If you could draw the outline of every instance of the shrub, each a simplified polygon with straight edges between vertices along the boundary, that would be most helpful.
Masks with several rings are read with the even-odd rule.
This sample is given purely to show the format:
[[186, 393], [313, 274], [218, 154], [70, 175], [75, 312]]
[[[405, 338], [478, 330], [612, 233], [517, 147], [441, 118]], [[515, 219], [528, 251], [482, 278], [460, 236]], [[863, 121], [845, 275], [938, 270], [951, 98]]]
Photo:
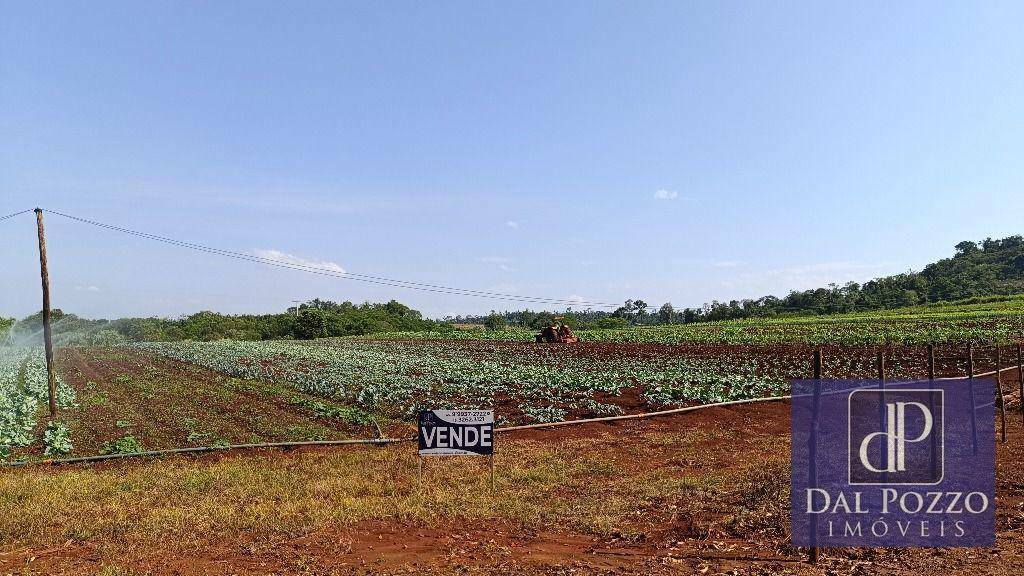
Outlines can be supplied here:
[[484, 321], [485, 328], [493, 331], [505, 329], [507, 324], [505, 317], [496, 313], [492, 312]]

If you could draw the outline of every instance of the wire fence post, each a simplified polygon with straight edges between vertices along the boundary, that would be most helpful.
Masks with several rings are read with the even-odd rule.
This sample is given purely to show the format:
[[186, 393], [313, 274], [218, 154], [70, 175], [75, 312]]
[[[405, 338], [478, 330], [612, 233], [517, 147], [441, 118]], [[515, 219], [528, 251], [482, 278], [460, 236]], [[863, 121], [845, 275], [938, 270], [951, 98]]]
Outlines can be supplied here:
[[[885, 394], [886, 390], [885, 386], [886, 376], [885, 353], [881, 348], [876, 351], [876, 367], [879, 390], [881, 399], [878, 412], [879, 418], [879, 426], [884, 429], [886, 421], [886, 405]], [[887, 481], [887, 473], [883, 472], [882, 476], [883, 482]]]
[[1024, 358], [1022, 358], [1022, 347], [1019, 342], [1016, 347], [1017, 359], [1017, 369], [1019, 385], [1020, 396], [1019, 400], [1022, 420], [1024, 420]]
[[813, 355], [812, 372], [814, 380], [821, 380], [822, 362], [822, 351], [819, 349], [815, 349]]
[[[818, 348], [813, 351], [812, 368], [812, 375], [814, 382], [814, 392], [812, 418], [812, 428], [809, 438], [809, 469], [810, 485], [816, 486], [816, 439], [817, 417], [817, 402], [820, 391], [820, 383], [822, 371], [822, 350]], [[815, 564], [819, 561], [821, 550], [816, 544], [809, 549], [809, 562]], [[816, 517], [811, 518], [812, 541], [817, 543], [817, 526]]]
[[51, 418], [55, 418], [57, 413], [56, 396], [56, 380], [53, 365], [53, 353], [51, 323], [50, 294], [50, 284], [49, 280], [44, 226], [42, 209], [36, 207], [34, 211], [36, 215], [42, 294], [42, 316], [48, 391], [48, 400], [49, 414]]
[[1001, 428], [1001, 440], [1004, 444], [1006, 441], [1006, 424], [1004, 399], [1001, 386], [1001, 374], [1000, 369], [1001, 361], [1000, 348], [997, 342], [995, 349], [995, 374], [997, 399], [1000, 412]]
[[967, 366], [968, 382], [971, 410], [972, 453], [977, 455], [977, 436], [976, 413], [976, 404], [973, 385], [974, 373], [974, 354], [973, 341], [967, 342]]
[[[927, 363], [929, 387], [929, 391], [935, 391], [935, 365], [934, 344], [930, 342], [927, 346]], [[936, 457], [939, 450], [937, 434], [930, 434], [931, 442], [930, 467], [933, 478], [936, 474], [938, 465]], [[934, 394], [929, 393], [929, 411], [934, 414], [935, 410], [934, 401]]]
[[967, 373], [968, 379], [973, 379], [974, 375], [974, 365], [973, 346], [973, 342], [967, 342]]
[[935, 379], [935, 365], [934, 344], [928, 344], [927, 349], [927, 359], [928, 379], [931, 381]]

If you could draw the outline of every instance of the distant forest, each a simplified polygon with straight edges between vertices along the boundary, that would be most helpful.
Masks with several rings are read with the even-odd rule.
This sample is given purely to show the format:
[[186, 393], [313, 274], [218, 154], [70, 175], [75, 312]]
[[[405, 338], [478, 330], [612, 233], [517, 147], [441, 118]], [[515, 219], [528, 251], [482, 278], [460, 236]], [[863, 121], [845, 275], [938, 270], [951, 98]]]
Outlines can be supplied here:
[[641, 299], [629, 300], [615, 311], [569, 310], [557, 313], [532, 311], [492, 312], [488, 315], [447, 317], [443, 321], [449, 323], [484, 324], [492, 328], [509, 325], [537, 328], [551, 321], [556, 314], [564, 316], [568, 324], [583, 327], [610, 328], [631, 325], [651, 325], [735, 319], [803, 315], [822, 315], [895, 308], [975, 297], [1017, 294], [1024, 292], [1024, 237], [1017, 235], [998, 240], [988, 239], [979, 242], [964, 241], [956, 244], [954, 256], [928, 265], [921, 271], [883, 277], [860, 284], [855, 282], [802, 291], [792, 291], [786, 297], [766, 296], [755, 299], [732, 300], [728, 302], [714, 301], [699, 308], [676, 309], [670, 302], [654, 308]]
[[[393, 300], [383, 304], [336, 302], [316, 299], [282, 313], [259, 315], [227, 315], [206, 311], [175, 319], [161, 318], [125, 318], [113, 320], [97, 320], [87, 319], [55, 309], [51, 314], [55, 345], [112, 345], [125, 342], [145, 341], [210, 340], [230, 339], [241, 340], [302, 339], [370, 334], [375, 332], [438, 329], [438, 323], [423, 318], [421, 313]], [[18, 321], [0, 318], [0, 345], [9, 329], [8, 340], [13, 343], [35, 344], [41, 341], [42, 321], [41, 312]]]
[[[316, 299], [281, 313], [258, 315], [227, 315], [206, 311], [178, 318], [126, 318], [114, 320], [90, 320], [56, 309], [52, 314], [57, 345], [112, 344], [130, 341], [306, 339], [397, 331], [452, 330], [455, 324], [476, 324], [498, 330], [510, 325], [536, 329], [551, 323], [556, 315], [563, 316], [566, 323], [576, 328], [615, 328], [636, 325], [654, 325], [779, 316], [822, 315], [893, 308], [976, 297], [1024, 293], [1024, 237], [1017, 235], [998, 240], [958, 243], [953, 256], [925, 266], [924, 270], [880, 278], [861, 284], [853, 282], [804, 291], [794, 291], [781, 298], [773, 296], [725, 302], [714, 301], [699, 308], [675, 309], [670, 302], [654, 308], [641, 299], [629, 300], [615, 311], [567, 310], [557, 312], [524, 310], [445, 318], [439, 321], [427, 319], [418, 311], [394, 300], [382, 304], [341, 302]], [[6, 335], [11, 342], [35, 343], [41, 339], [41, 312], [20, 320], [0, 317], [0, 345]]]

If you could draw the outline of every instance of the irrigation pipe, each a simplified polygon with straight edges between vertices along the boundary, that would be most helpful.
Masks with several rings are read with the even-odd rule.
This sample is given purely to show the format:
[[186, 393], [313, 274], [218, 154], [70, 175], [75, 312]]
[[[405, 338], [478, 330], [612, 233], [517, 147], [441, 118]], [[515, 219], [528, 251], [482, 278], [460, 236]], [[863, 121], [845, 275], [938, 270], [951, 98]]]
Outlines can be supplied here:
[[[143, 457], [156, 457], [175, 454], [200, 453], [234, 450], [274, 448], [290, 448], [306, 446], [361, 445], [385, 445], [416, 441], [417, 437], [356, 439], [242, 444], [182, 448], [119, 454], [114, 454], [36, 461], [19, 461], [3, 463], [7, 467], [21, 467], [33, 464], [56, 465], [87, 463], [119, 459]], [[519, 426], [495, 428], [495, 433], [537, 428], [546, 428], [570, 425], [580, 425], [589, 423], [654, 417], [686, 412], [707, 408], [786, 399], [791, 396], [770, 397], [747, 399], [700, 405], [661, 411], [637, 414], [574, 420]]]
[[[143, 457], [157, 457], [166, 455], [252, 449], [277, 448], [293, 448], [307, 446], [366, 445], [386, 445], [416, 441], [416, 436], [399, 438], [353, 439], [243, 444], [168, 449], [133, 453], [113, 454], [49, 460], [4, 462], [3, 467], [22, 467], [34, 464], [55, 465], [74, 464]], [[650, 418], [685, 413], [707, 408], [733, 406], [754, 403], [792, 399], [792, 395], [783, 395], [721, 402], [643, 413], [514, 426], [495, 428], [495, 433], [535, 429], [544, 429], [583, 424]], [[1013, 366], [978, 374], [973, 378], [983, 378], [1018, 368]], [[958, 380], [966, 377], [941, 377], [934, 380]]]
[[168, 449], [129, 453], [123, 453], [37, 461], [30, 461], [26, 460], [3, 463], [8, 467], [17, 467], [35, 464], [55, 465], [72, 464], [141, 457], [155, 457], [174, 454], [199, 453], [233, 450], [272, 448], [292, 448], [306, 446], [355, 445], [384, 445], [416, 440], [415, 437], [403, 438], [354, 439], [286, 442], [241, 444]]
[[[571, 425], [645, 418], [669, 415], [693, 411], [704, 408], [719, 407], [761, 402], [792, 399], [791, 395], [776, 396], [737, 400], [691, 406], [659, 411], [636, 414], [614, 416], [546, 423], [535, 424], [497, 428], [495, 432], [503, 432], [532, 429], [548, 428]], [[975, 379], [985, 378], [1007, 370], [1017, 370], [1017, 366], [1013, 366], [974, 375]], [[966, 377], [941, 377], [934, 380], [959, 380], [966, 379]]]

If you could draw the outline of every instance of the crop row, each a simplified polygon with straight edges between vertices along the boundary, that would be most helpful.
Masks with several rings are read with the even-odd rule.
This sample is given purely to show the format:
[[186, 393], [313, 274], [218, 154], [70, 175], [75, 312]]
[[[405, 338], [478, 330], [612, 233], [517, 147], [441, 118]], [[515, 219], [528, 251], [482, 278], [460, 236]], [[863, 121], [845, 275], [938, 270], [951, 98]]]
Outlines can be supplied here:
[[189, 342], [139, 344], [135, 347], [237, 377], [289, 382], [301, 391], [345, 402], [379, 414], [406, 419], [425, 408], [478, 408], [499, 407], [499, 415], [513, 421], [548, 422], [583, 414], [620, 414], [623, 402], [617, 401], [624, 389], [639, 389], [644, 404], [654, 407], [784, 394], [788, 387], [784, 373], [794, 367], [759, 365], [756, 359], [737, 356], [718, 358], [655, 357], [626, 354], [599, 358], [582, 355], [571, 349], [479, 343], [469, 348], [460, 342], [336, 341], [313, 344], [225, 341], [206, 343]]
[[[618, 329], [580, 330], [577, 334], [583, 342], [683, 344], [690, 343], [759, 345], [793, 343], [811, 344], [872, 345], [888, 344], [907, 345], [974, 342], [983, 344], [1015, 342], [1024, 339], [1024, 315], [1021, 310], [1000, 310], [984, 312], [953, 312], [909, 316], [891, 315], [879, 316], [857, 315], [829, 317], [805, 317], [781, 319], [740, 320]], [[397, 332], [375, 335], [374, 338], [391, 340], [418, 339], [521, 341], [533, 341], [534, 331], [512, 328], [498, 331], [466, 330], [427, 332]]]
[[[0, 347], [0, 457], [7, 458], [13, 449], [29, 445], [38, 439], [34, 433], [39, 415], [48, 400], [48, 387], [45, 357], [42, 347], [14, 348]], [[58, 377], [57, 382], [57, 400], [60, 407], [71, 407], [75, 402], [74, 390]], [[64, 433], [55, 423], [48, 435], [53, 438]]]

